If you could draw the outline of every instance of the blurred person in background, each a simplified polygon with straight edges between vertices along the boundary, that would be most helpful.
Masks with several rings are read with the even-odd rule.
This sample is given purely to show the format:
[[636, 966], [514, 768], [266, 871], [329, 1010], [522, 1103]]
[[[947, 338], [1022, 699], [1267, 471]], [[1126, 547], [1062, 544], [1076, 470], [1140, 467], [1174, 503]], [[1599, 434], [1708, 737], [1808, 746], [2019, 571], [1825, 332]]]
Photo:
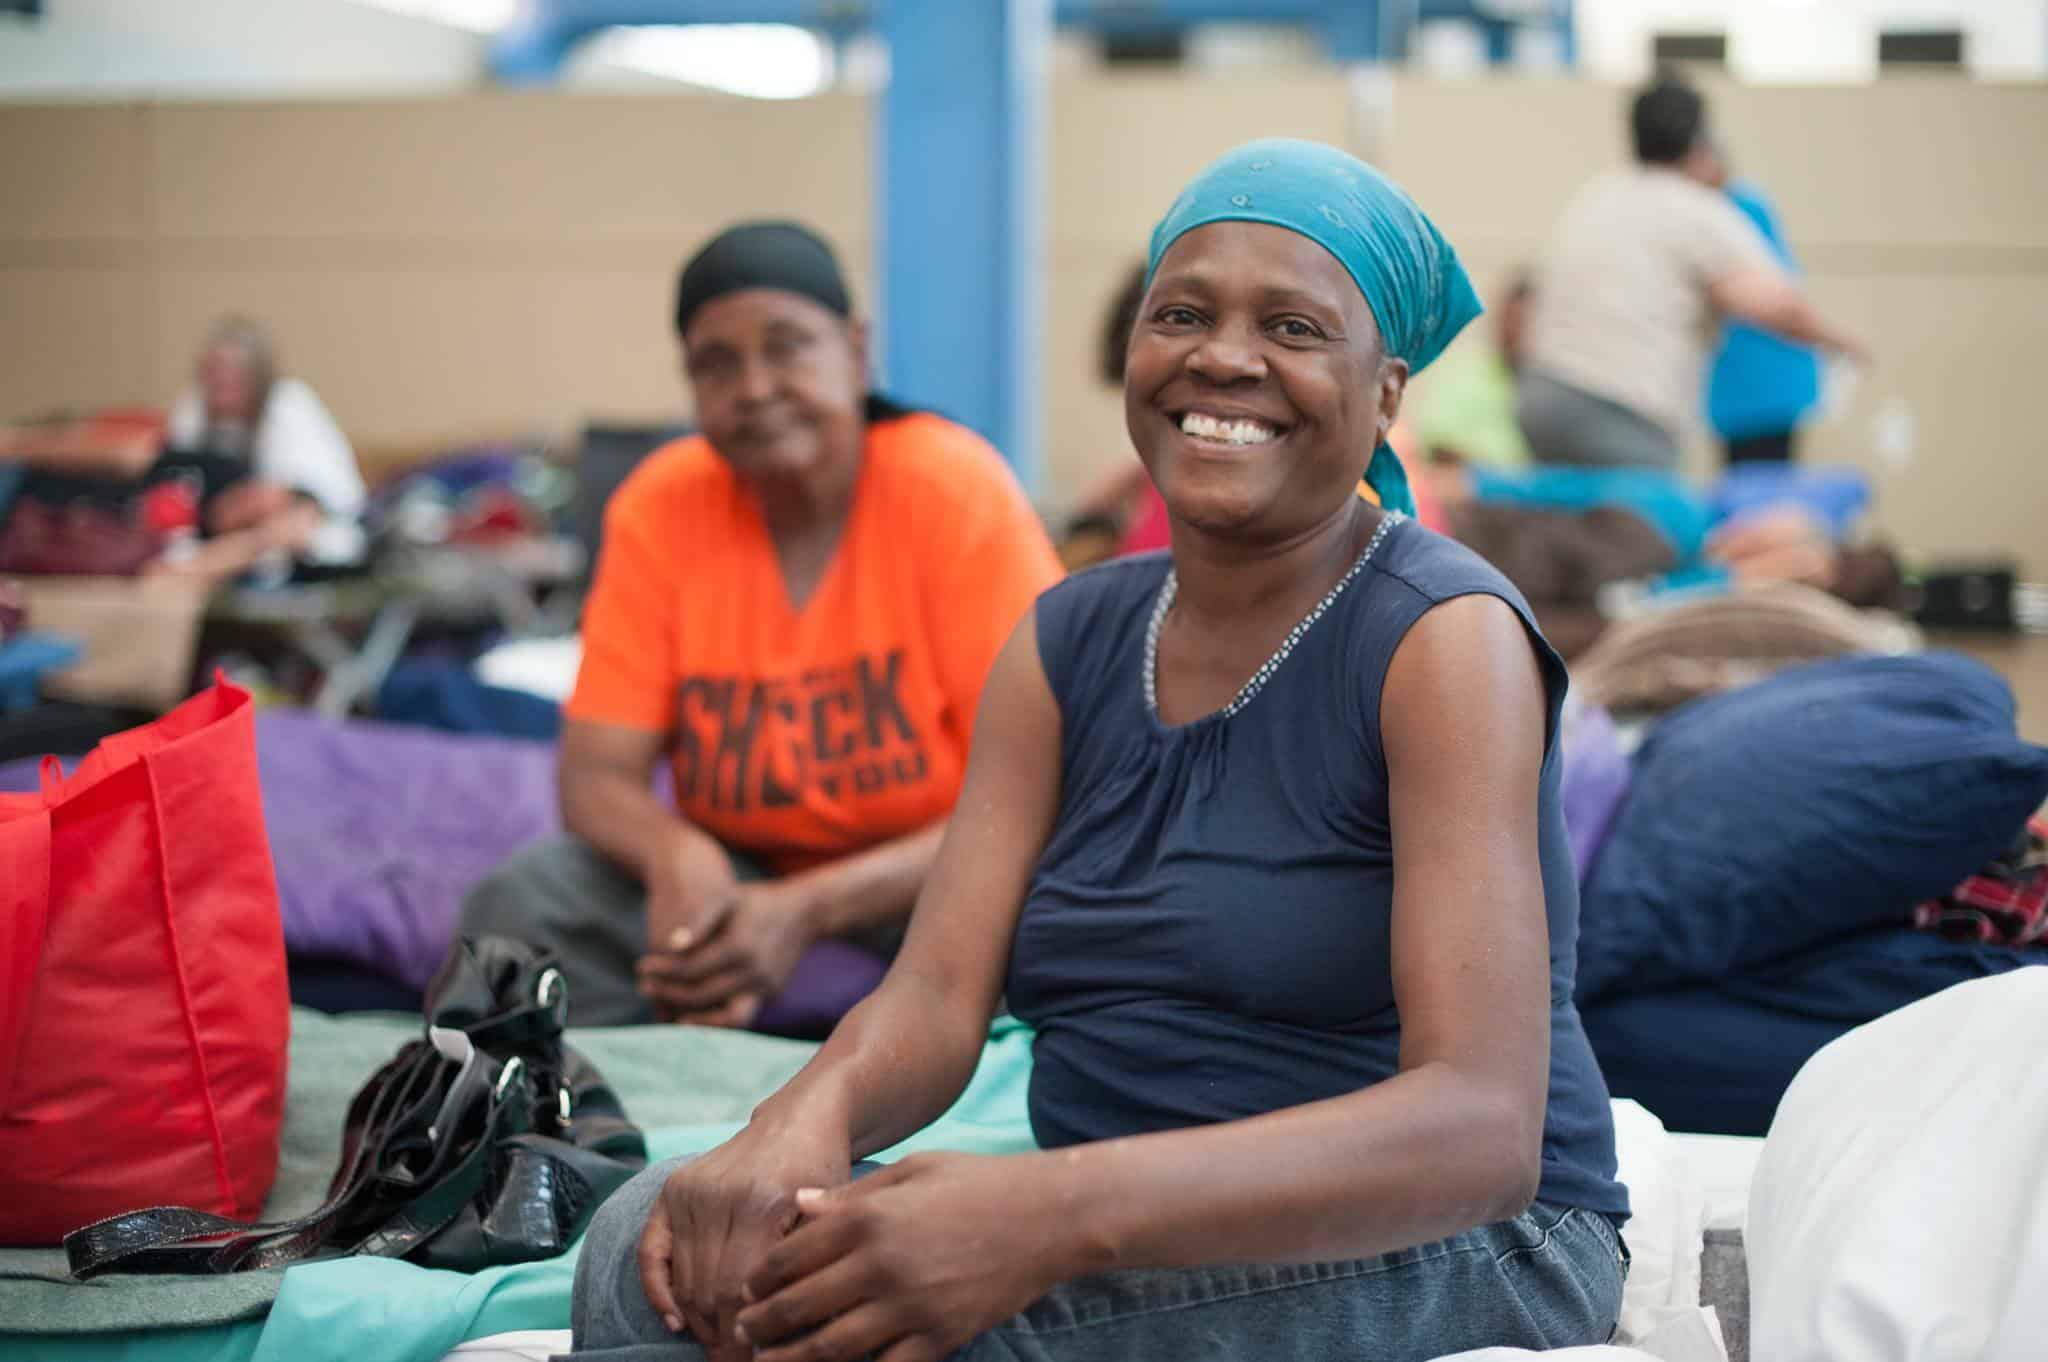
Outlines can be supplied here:
[[178, 396], [169, 413], [167, 435], [168, 446], [239, 458], [248, 466], [248, 477], [209, 511], [213, 529], [222, 532], [251, 526], [293, 497], [306, 499], [328, 514], [347, 518], [361, 512], [367, 494], [351, 445], [320, 398], [304, 380], [281, 373], [274, 343], [265, 328], [247, 318], [229, 315], [213, 325], [201, 349], [192, 383]]
[[73, 468], [69, 482], [44, 487], [45, 495], [130, 505], [129, 517], [158, 541], [160, 549], [142, 571], [220, 583], [253, 572], [257, 580], [282, 581], [292, 573], [295, 561], [338, 564], [359, 558], [364, 540], [354, 521], [367, 496], [351, 447], [320, 399], [304, 381], [280, 374], [273, 342], [261, 325], [232, 315], [214, 323], [201, 348], [192, 380], [166, 415], [154, 412], [149, 459], [137, 466]]
[[[1706, 409], [1710, 425], [1720, 439], [1729, 465], [1750, 462], [1788, 462], [1795, 459], [1798, 430], [1819, 404], [1821, 393], [1821, 356], [1810, 346], [1797, 344], [1739, 320], [1726, 326], [1709, 375]], [[1760, 185], [1737, 179], [1724, 187], [1729, 199], [1756, 226], [1786, 274], [1796, 276], [1799, 270], [1773, 206]]]
[[1480, 464], [1499, 469], [1516, 469], [1529, 464], [1529, 452], [1516, 418], [1517, 379], [1525, 354], [1524, 341], [1534, 284], [1530, 271], [1517, 270], [1492, 312], [1492, 346], [1469, 344], [1456, 348], [1437, 366], [1425, 388], [1419, 392], [1413, 424], [1418, 439], [1432, 461]]
[[1602, 175], [1580, 190], [1553, 229], [1539, 261], [1517, 404], [1518, 421], [1534, 460], [1545, 463], [1672, 470], [1678, 465], [1681, 432], [1700, 408], [1700, 388], [1717, 330], [1724, 319], [1743, 321], [1782, 338], [1862, 358], [1858, 341], [1823, 317], [1784, 269], [1753, 222], [1719, 189], [1726, 172], [1709, 133], [1706, 104], [1695, 88], [1665, 74], [1633, 99], [1630, 119], [1635, 165]]
[[[245, 317], [228, 316], [214, 324], [202, 345], [191, 382], [168, 411], [109, 409], [84, 417], [0, 429], [0, 511], [11, 489], [20, 500], [56, 505], [89, 503], [103, 507], [102, 527], [161, 547], [141, 570], [223, 582], [256, 567], [280, 580], [291, 571], [293, 558], [333, 562], [356, 558], [363, 542], [353, 522], [367, 496], [352, 448], [320, 399], [303, 380], [281, 374], [273, 342], [265, 329]], [[90, 546], [76, 545], [60, 553], [86, 564], [96, 556]]]
[[[868, 336], [828, 244], [793, 222], [751, 222], [723, 232], [690, 258], [677, 283], [674, 323], [702, 431], [650, 454], [610, 499], [593, 590], [584, 610], [581, 671], [565, 712], [558, 781], [567, 836], [523, 851], [471, 891], [461, 920], [464, 934], [496, 932], [552, 947], [560, 956], [576, 1024], [685, 1021], [819, 1034], [881, 977], [882, 959], [926, 879], [960, 787], [983, 681], [1011, 628], [1062, 569], [1032, 508], [997, 452], [964, 426], [891, 403], [869, 389]], [[673, 775], [672, 804], [652, 790], [661, 764]]]
[[[1120, 453], [1114, 466], [1096, 478], [1069, 509], [1068, 566], [1080, 567], [1104, 557], [1165, 547], [1166, 523], [1162, 506], [1141, 462]], [[1126, 353], [1146, 284], [1146, 271], [1142, 260], [1130, 268], [1101, 318], [1095, 372], [1106, 389], [1121, 394]]]

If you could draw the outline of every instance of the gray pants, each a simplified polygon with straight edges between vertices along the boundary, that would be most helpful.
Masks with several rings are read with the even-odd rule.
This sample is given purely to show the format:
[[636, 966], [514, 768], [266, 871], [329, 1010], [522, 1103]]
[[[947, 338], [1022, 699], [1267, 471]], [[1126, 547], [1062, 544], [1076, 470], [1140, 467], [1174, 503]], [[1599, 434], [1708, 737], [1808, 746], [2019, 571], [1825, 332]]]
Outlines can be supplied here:
[[[553, 950], [568, 986], [570, 1024], [578, 1026], [632, 1025], [656, 1021], [651, 1004], [637, 992], [635, 967], [646, 948], [646, 893], [641, 883], [582, 840], [565, 835], [518, 851], [470, 891], [462, 909], [460, 930], [464, 937], [496, 933]], [[786, 1036], [821, 1039], [838, 1019], [878, 983], [901, 938], [901, 927], [866, 930], [852, 940], [815, 942], [800, 960], [782, 993], [766, 1001], [752, 1023], [753, 1029]], [[743, 858], [733, 857], [734, 870], [742, 881], [764, 878], [764, 872]]]
[[[1126, 1271], [1071, 1281], [953, 1355], [955, 1362], [1126, 1362], [1130, 1359], [1265, 1359], [1269, 1362], [1417, 1362], [1491, 1345], [1541, 1349], [1606, 1342], [1617, 1319], [1627, 1258], [1612, 1222], [1593, 1212], [1540, 1202], [1510, 1220], [1380, 1257], [1340, 1262]], [[647, 1301], [637, 1273], [636, 1244], [666, 1178], [683, 1160], [670, 1160], [639, 1173], [602, 1206], [585, 1237], [571, 1302], [574, 1348], [604, 1362], [691, 1362], [704, 1356], [694, 1341], [669, 1334]]]
[[1677, 469], [1680, 453], [1673, 431], [1633, 410], [1572, 385], [1539, 373], [1523, 373], [1517, 380], [1516, 417], [1534, 459], [1539, 463], [1608, 468], [1642, 468], [1668, 471]]
[[645, 951], [645, 890], [641, 883], [582, 840], [566, 836], [534, 844], [510, 857], [468, 893], [460, 916], [461, 935], [500, 934], [554, 950], [568, 987], [569, 1024], [579, 1026], [631, 1025], [656, 1021], [651, 1004], [638, 993], [634, 967]]

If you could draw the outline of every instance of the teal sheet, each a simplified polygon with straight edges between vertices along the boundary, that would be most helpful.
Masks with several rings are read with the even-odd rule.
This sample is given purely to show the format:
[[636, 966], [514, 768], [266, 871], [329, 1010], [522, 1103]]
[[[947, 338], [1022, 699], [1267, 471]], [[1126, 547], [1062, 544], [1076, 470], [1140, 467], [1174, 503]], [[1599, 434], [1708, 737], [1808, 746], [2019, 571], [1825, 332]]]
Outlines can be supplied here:
[[[60, 1282], [49, 1256], [0, 1251], [0, 1327], [0, 1357], [53, 1362], [356, 1362], [373, 1354], [383, 1362], [435, 1362], [460, 1342], [506, 1331], [567, 1328], [574, 1249], [562, 1258], [466, 1275], [375, 1259], [347, 1259], [301, 1266], [248, 1283], [240, 1298], [218, 1294], [235, 1279], [132, 1278], [77, 1284]], [[657, 1159], [706, 1150], [739, 1129], [751, 1107], [799, 1069], [813, 1051], [810, 1045], [698, 1028], [642, 1027], [577, 1032], [572, 1038], [606, 1074], [648, 1133], [650, 1152]], [[286, 1129], [286, 1165], [268, 1211], [273, 1216], [301, 1213], [316, 1203], [338, 1155], [341, 1103], [419, 1024], [395, 1018], [331, 1018], [294, 1013], [291, 1115]], [[1034, 1149], [1025, 1112], [1032, 1033], [1007, 1017], [996, 1022], [973, 1081], [952, 1110], [925, 1131], [878, 1157], [885, 1162], [921, 1149], [1010, 1154]], [[198, 1292], [215, 1323], [177, 1328], [131, 1326], [193, 1315]], [[328, 1117], [324, 1149], [306, 1108]]]

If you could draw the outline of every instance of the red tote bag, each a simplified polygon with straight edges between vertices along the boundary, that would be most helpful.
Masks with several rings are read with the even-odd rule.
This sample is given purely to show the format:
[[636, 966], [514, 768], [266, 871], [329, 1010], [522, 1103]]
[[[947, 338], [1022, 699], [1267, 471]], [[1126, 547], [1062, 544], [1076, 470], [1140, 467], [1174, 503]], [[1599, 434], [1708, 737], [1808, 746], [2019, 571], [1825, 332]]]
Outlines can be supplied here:
[[185, 1204], [243, 1220], [257, 1215], [275, 1176], [284, 1099], [289, 1006], [277, 888], [262, 816], [250, 696], [223, 681], [153, 723], [107, 739], [67, 779], [46, 759], [41, 793], [0, 796], [0, 1244], [53, 1245], [70, 1229], [154, 1204]]

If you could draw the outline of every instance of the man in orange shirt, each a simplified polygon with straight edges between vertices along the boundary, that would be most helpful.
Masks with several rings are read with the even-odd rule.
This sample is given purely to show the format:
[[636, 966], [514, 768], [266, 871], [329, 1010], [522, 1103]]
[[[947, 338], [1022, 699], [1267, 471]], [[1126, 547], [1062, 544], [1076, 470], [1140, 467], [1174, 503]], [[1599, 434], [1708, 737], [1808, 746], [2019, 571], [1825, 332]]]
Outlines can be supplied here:
[[[982, 683], [1011, 627], [1061, 570], [1045, 532], [999, 455], [975, 434], [936, 415], [901, 409], [867, 391], [867, 339], [829, 246], [794, 223], [747, 223], [714, 238], [681, 271], [675, 319], [702, 432], [659, 449], [620, 487], [607, 510], [603, 552], [583, 621], [584, 661], [566, 713], [558, 784], [569, 837], [524, 851], [471, 892], [462, 931], [499, 932], [550, 945], [561, 955], [576, 1024], [616, 1024], [658, 1019], [749, 1026], [763, 1011], [818, 1023], [816, 999], [780, 998], [799, 970], [900, 928], [926, 876], [960, 785]], [[663, 759], [672, 767], [674, 808], [652, 793], [652, 776]]]

